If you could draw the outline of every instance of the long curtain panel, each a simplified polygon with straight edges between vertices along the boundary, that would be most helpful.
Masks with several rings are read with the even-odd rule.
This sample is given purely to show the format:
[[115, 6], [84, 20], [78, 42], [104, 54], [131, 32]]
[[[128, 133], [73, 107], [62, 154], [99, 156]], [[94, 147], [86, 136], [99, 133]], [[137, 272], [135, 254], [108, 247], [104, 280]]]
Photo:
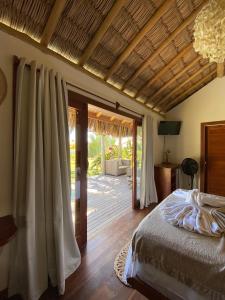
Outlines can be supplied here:
[[154, 167], [153, 138], [154, 134], [153, 129], [153, 120], [150, 115], [145, 115], [143, 122], [143, 146], [142, 150], [143, 156], [142, 164], [141, 187], [141, 191], [140, 208], [143, 209], [144, 207], [148, 207], [151, 203], [157, 203], [158, 201], [155, 183], [154, 176]]
[[18, 231], [12, 245], [11, 265], [9, 275], [9, 296], [16, 294], [22, 295], [23, 299], [37, 300], [48, 287], [48, 278], [50, 278], [51, 284], [58, 287], [59, 294], [63, 294], [65, 289], [65, 279], [77, 269], [80, 263], [80, 253], [75, 238], [72, 219], [70, 200], [70, 173], [69, 140], [67, 109], [67, 94], [66, 85], [60, 75], [43, 67], [38, 70], [36, 62], [32, 62], [30, 67], [26, 66], [26, 60], [21, 59], [17, 73], [16, 105], [15, 114], [14, 160], [13, 212]]

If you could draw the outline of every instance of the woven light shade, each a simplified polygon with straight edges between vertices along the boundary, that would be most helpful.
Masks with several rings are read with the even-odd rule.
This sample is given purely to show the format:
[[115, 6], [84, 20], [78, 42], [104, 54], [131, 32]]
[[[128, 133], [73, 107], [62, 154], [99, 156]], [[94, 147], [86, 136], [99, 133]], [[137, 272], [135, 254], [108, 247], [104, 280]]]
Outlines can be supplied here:
[[205, 58], [209, 58], [210, 62], [223, 63], [225, 58], [225, 0], [210, 0], [203, 8], [197, 17], [195, 21], [194, 30], [194, 49]]

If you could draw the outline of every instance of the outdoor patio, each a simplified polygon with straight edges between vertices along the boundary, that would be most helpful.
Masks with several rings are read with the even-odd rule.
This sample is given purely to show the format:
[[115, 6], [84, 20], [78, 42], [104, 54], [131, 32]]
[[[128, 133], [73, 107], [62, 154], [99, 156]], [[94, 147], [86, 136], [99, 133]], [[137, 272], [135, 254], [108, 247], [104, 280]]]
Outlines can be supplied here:
[[96, 234], [105, 226], [114, 220], [118, 218], [124, 214], [131, 209], [132, 199], [132, 191], [129, 185], [128, 178], [126, 175], [120, 176], [98, 175], [96, 176], [92, 176], [88, 178], [88, 238], [90, 238]]

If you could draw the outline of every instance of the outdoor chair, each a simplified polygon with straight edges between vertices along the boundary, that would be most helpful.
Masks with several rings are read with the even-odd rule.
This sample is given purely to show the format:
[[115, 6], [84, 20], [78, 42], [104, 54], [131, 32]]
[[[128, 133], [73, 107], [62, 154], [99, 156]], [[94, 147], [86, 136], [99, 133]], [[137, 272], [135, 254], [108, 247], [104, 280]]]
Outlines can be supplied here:
[[130, 160], [116, 159], [105, 160], [105, 174], [108, 175], [118, 176], [126, 174], [127, 169], [130, 165]]

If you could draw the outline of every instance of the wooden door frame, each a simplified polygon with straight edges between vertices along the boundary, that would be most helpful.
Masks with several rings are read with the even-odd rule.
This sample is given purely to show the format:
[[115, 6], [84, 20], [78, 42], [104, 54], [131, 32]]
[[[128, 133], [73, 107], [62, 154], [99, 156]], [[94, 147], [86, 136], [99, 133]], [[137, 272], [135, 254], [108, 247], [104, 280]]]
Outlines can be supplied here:
[[115, 108], [111, 106], [106, 104], [99, 101], [94, 100], [88, 97], [78, 93], [71, 90], [68, 90], [68, 99], [74, 99], [80, 102], [85, 102], [85, 103], [93, 105], [106, 110], [129, 118], [136, 121], [137, 125], [142, 125], [142, 118], [131, 114], [126, 112], [119, 109], [119, 105], [118, 108]]
[[132, 138], [133, 142], [132, 165], [133, 163], [132, 170], [132, 208], [134, 209], [138, 209], [137, 192], [137, 125], [138, 125], [136, 120], [133, 120], [133, 134]]
[[[137, 187], [136, 176], [137, 174], [136, 169], [136, 165], [137, 153], [136, 155], [137, 147], [137, 126], [142, 126], [142, 118], [132, 115], [126, 112], [122, 111], [117, 108], [114, 108], [108, 105], [101, 102], [96, 101], [74, 91], [68, 90], [68, 102], [69, 106], [73, 107], [77, 107], [77, 103], [86, 105], [90, 104], [121, 115], [133, 119], [133, 163], [134, 161], [132, 173], [133, 178], [132, 183], [132, 209], [138, 209], [137, 192]], [[82, 161], [81, 159], [82, 166], [81, 175], [82, 184], [81, 193], [81, 199], [87, 199], [87, 170], [88, 162], [87, 164], [88, 155], [88, 151], [87, 132], [86, 135], [83, 131], [82, 135], [83, 143]], [[80, 210], [81, 224], [82, 224], [81, 228], [82, 238], [77, 241], [81, 249], [87, 242], [87, 201], [80, 201]], [[84, 122], [88, 122], [88, 108], [87, 111], [87, 116], [85, 113], [82, 117], [82, 123], [84, 126], [84, 128], [89, 126]]]
[[207, 154], [206, 153], [206, 145], [207, 141], [206, 132], [207, 128], [211, 126], [224, 125], [225, 125], [225, 120], [221, 120], [223, 121], [219, 121], [207, 122], [201, 123], [201, 149], [200, 168], [200, 191], [202, 192], [206, 192], [206, 187], [207, 189], [206, 182], [206, 170], [207, 166], [206, 159]]
[[[81, 183], [80, 190], [80, 199], [86, 199], [86, 201], [78, 201], [80, 203], [76, 203], [77, 201], [75, 201], [75, 212], [78, 210], [79, 212], [79, 219], [77, 224], [75, 220], [75, 232], [79, 231], [79, 235], [76, 239], [80, 249], [84, 248], [87, 242], [87, 169], [88, 165], [87, 160], [88, 149], [87, 136], [87, 130], [80, 130], [80, 140], [81, 144], [80, 146], [82, 150], [80, 153], [80, 179]], [[88, 115], [87, 103], [82, 101], [82, 96], [79, 95], [79, 100], [78, 95], [74, 95], [68, 98], [68, 104], [69, 106], [81, 111], [83, 113], [80, 117], [80, 122], [81, 128], [88, 129], [87, 119]]]

